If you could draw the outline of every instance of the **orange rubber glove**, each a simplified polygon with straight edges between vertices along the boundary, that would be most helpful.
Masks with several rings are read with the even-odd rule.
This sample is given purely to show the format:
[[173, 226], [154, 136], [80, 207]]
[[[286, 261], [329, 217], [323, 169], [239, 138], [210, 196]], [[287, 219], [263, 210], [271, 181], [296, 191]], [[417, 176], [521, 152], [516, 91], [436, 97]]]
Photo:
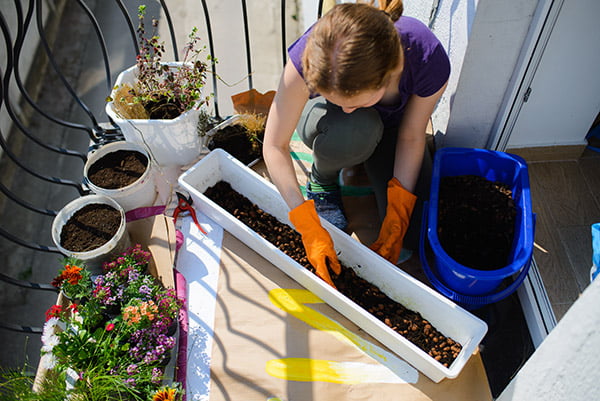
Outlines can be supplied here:
[[403, 243], [404, 236], [407, 230], [412, 212], [417, 199], [417, 197], [406, 190], [396, 178], [392, 178], [388, 183], [387, 194], [387, 203], [386, 214], [379, 233], [378, 239], [371, 245], [371, 249], [392, 263], [396, 264], [400, 255]]
[[299, 206], [291, 210], [288, 215], [290, 220], [302, 237], [302, 241], [306, 251], [308, 260], [315, 269], [318, 276], [333, 287], [335, 286], [329, 274], [328, 265], [337, 274], [341, 274], [341, 265], [338, 260], [331, 237], [327, 231], [322, 226], [316, 211], [313, 200], [307, 200]]

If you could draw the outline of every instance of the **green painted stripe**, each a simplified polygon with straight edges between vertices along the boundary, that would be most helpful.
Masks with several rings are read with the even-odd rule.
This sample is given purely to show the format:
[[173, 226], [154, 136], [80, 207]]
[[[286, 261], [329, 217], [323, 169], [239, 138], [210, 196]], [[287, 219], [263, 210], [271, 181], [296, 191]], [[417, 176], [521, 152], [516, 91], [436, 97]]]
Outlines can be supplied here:
[[291, 138], [292, 141], [301, 141], [301, 139], [298, 134], [295, 130]]
[[313, 162], [313, 158], [311, 154], [303, 152], [290, 152], [292, 159], [297, 160], [305, 161], [311, 163]]
[[373, 194], [373, 191], [371, 187], [346, 186], [342, 186], [341, 188], [343, 197], [344, 196], [367, 196]]
[[[368, 196], [373, 194], [372, 188], [368, 187], [346, 186], [341, 187], [342, 192], [342, 196]], [[302, 194], [306, 199], [306, 187], [303, 185], [301, 185], [300, 188]]]

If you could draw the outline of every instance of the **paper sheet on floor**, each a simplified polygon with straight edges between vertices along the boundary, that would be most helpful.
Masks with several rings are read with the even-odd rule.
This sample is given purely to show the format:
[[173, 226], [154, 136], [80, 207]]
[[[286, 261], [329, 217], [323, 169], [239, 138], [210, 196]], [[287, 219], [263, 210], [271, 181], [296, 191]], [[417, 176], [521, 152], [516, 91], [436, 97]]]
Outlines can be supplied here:
[[208, 236], [203, 236], [186, 218], [181, 227], [186, 240], [179, 254], [177, 267], [188, 281], [190, 338], [188, 346], [187, 400], [208, 400], [213, 401], [239, 399], [250, 401], [309, 399], [314, 401], [335, 399], [354, 400], [371, 399], [375, 396], [385, 399], [480, 401], [492, 400], [480, 356], [475, 354], [458, 378], [435, 383], [420, 373], [301, 286], [268, 261], [198, 212], [200, 223], [208, 230]]
[[197, 218], [202, 227], [206, 230], [208, 235], [202, 234], [195, 225], [191, 217], [187, 216], [181, 219], [179, 228], [184, 236], [184, 243], [178, 252], [176, 265], [179, 272], [185, 277], [187, 284], [188, 325], [187, 358], [185, 365], [187, 370], [186, 379], [187, 400], [209, 400], [211, 353], [214, 335], [214, 319], [223, 229], [202, 213], [198, 213]]

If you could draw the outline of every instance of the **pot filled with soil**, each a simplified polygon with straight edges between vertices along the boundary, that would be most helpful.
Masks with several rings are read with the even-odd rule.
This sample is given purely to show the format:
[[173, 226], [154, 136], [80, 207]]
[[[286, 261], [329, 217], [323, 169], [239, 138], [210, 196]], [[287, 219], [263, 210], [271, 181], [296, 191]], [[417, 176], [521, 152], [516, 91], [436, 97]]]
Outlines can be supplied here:
[[248, 114], [238, 114], [230, 117], [206, 133], [206, 147], [211, 151], [218, 148], [224, 150], [247, 166], [252, 166], [262, 158], [262, 143], [264, 136], [266, 117], [258, 114], [246, 113]]
[[[194, 162], [199, 159], [202, 148], [202, 143], [197, 131], [201, 114], [206, 112], [200, 99], [194, 107], [176, 116], [161, 116], [141, 118], [126, 117], [119, 109], [115, 100], [111, 100], [106, 105], [105, 111], [108, 115], [120, 128], [126, 140], [147, 147], [158, 166], [183, 166]], [[138, 67], [132, 66], [118, 75], [111, 99], [119, 99], [129, 95], [127, 90], [123, 93], [124, 88], [135, 87], [137, 83]], [[163, 63], [174, 69], [181, 67], [184, 63], [178, 62]]]
[[121, 205], [125, 212], [141, 207], [152, 206], [157, 194], [154, 178], [154, 171], [149, 154], [144, 148], [137, 144], [125, 141], [119, 141], [104, 145], [90, 155], [84, 167], [84, 180], [88, 186], [94, 193], [111, 197]]
[[[480, 149], [462, 148], [443, 148], [435, 154], [430, 199], [425, 209], [423, 224], [420, 252], [425, 273], [439, 291], [464, 306], [471, 308], [499, 301], [515, 291], [527, 274], [533, 250], [534, 232], [534, 216], [532, 212], [527, 167], [526, 163], [521, 157], [503, 152]], [[435, 260], [431, 268], [425, 256], [425, 235], [433, 252]]]
[[102, 263], [121, 254], [131, 245], [129, 234], [127, 230], [124, 209], [113, 199], [103, 195], [88, 195], [73, 200], [62, 208], [53, 220], [52, 229], [52, 239], [56, 246], [63, 255], [84, 261], [92, 274], [100, 274], [102, 270]]

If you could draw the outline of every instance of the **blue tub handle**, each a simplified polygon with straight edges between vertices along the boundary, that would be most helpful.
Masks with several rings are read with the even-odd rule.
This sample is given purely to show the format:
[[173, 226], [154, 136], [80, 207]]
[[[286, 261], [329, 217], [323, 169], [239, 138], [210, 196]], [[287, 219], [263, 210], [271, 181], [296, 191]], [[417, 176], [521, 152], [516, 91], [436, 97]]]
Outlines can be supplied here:
[[[428, 263], [425, 252], [428, 212], [428, 201], [425, 201], [423, 207], [423, 218], [421, 227], [419, 253], [423, 269], [427, 277], [440, 293], [450, 299], [464, 307], [471, 309], [500, 301], [511, 294], [521, 285], [528, 273], [531, 265], [531, 256], [519, 275], [509, 286], [499, 292], [493, 294], [480, 296], [474, 296], [461, 294], [449, 288], [438, 279]], [[534, 213], [533, 224], [535, 228], [535, 215]]]

